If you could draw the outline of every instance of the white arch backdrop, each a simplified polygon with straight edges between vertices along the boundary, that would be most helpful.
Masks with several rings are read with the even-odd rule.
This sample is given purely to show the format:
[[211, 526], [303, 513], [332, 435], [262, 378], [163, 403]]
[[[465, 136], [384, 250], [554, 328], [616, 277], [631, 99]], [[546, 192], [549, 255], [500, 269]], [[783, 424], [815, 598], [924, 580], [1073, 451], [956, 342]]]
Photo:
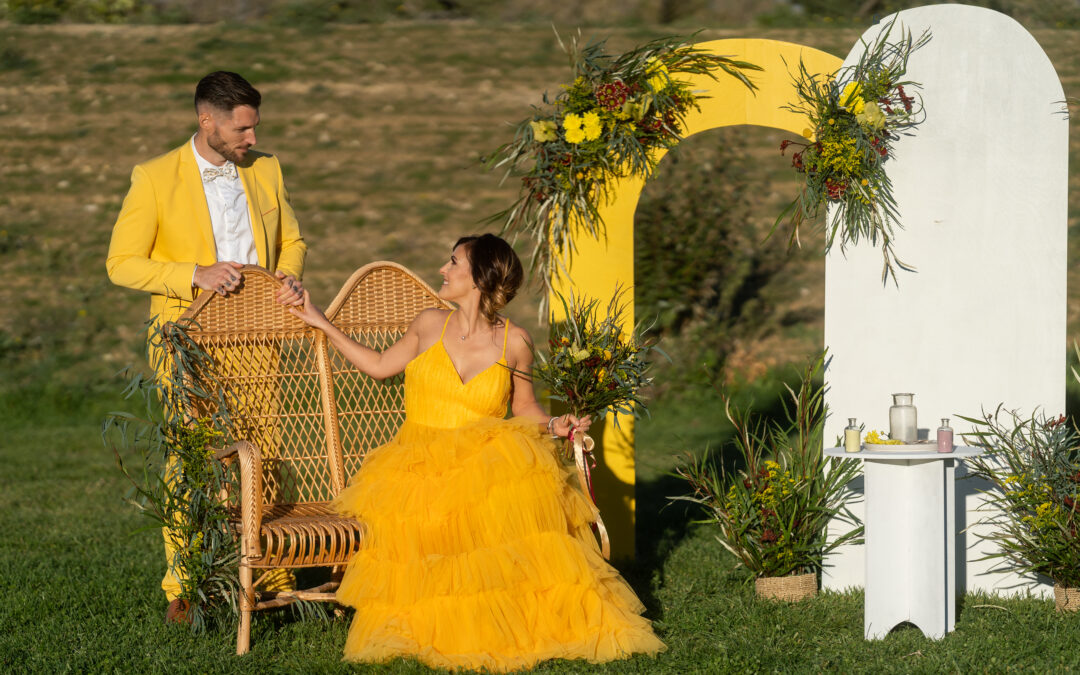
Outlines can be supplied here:
[[[908, 79], [920, 82], [928, 116], [914, 137], [901, 139], [889, 167], [904, 229], [895, 235], [898, 256], [917, 267], [917, 273], [899, 272], [899, 287], [880, 284], [881, 253], [869, 244], [830, 253], [826, 262], [825, 342], [832, 358], [825, 375], [829, 411], [825, 439], [840, 437], [847, 417], [855, 417], [869, 429], [887, 429], [891, 392], [915, 392], [920, 433], [936, 428], [941, 417], [951, 417], [957, 434], [969, 429], [955, 415], [974, 416], [1001, 403], [1028, 413], [1040, 405], [1048, 415], [1065, 411], [1068, 128], [1062, 87], [1053, 66], [1033, 37], [1015, 21], [995, 11], [960, 5], [935, 5], [899, 12], [897, 25], [917, 35], [929, 27], [934, 39], [909, 59]], [[1044, 593], [1048, 587], [1033, 580], [991, 570], [992, 562], [975, 562], [989, 550], [968, 530], [957, 535], [957, 589], [1008, 593], [1029, 589]], [[822, 586], [835, 589], [864, 585], [862, 546], [840, 550], [828, 560]], [[957, 525], [962, 530], [983, 516], [973, 480], [960, 480], [957, 486]], [[892, 16], [864, 32], [863, 40], [870, 43]], [[855, 64], [863, 47], [857, 44], [844, 63]]]

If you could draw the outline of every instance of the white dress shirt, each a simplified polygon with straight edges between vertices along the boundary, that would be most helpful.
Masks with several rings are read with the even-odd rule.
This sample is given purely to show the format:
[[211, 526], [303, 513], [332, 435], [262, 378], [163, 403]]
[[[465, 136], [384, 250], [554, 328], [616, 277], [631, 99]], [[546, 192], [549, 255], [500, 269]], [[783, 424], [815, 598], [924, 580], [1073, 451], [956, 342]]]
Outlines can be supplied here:
[[[231, 261], [247, 264], [258, 264], [258, 259], [243, 182], [238, 174], [233, 179], [221, 176], [209, 182], [203, 181], [203, 187], [211, 221], [216, 247], [216, 261]], [[193, 136], [191, 141], [193, 150], [201, 176], [204, 169], [216, 167], [200, 155], [195, 145]]]

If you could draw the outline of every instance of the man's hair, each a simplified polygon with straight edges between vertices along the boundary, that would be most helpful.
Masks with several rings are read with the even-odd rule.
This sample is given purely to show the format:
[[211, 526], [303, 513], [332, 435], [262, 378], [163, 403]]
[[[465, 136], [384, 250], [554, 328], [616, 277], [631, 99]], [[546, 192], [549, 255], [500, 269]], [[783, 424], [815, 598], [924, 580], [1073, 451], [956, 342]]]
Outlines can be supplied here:
[[261, 102], [261, 95], [253, 86], [237, 73], [225, 71], [217, 71], [207, 75], [199, 81], [196, 87], [194, 101], [197, 112], [203, 103], [223, 112], [231, 113], [238, 106], [246, 105], [258, 109]]

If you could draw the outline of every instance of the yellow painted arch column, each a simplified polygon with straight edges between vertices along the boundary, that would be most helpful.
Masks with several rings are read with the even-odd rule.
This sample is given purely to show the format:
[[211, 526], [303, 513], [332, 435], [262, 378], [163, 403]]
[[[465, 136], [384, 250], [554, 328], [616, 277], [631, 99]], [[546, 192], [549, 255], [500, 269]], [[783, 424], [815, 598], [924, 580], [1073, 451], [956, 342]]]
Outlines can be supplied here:
[[[710, 129], [743, 124], [775, 128], [799, 134], [807, 127], [806, 118], [782, 108], [798, 101], [792, 76], [801, 60], [810, 74], [832, 75], [842, 66], [842, 58], [802, 45], [764, 39], [730, 39], [701, 43], [696, 46], [707, 51], [758, 65], [765, 70], [750, 75], [759, 90], [752, 92], [734, 78], [720, 72], [717, 82], [705, 76], [682, 76], [703, 95], [699, 111], [691, 111], [686, 118], [685, 138]], [[634, 280], [634, 214], [645, 183], [641, 178], [632, 177], [617, 181], [612, 187], [610, 200], [599, 209], [606, 227], [606, 241], [596, 241], [589, 238], [575, 242], [577, 250], [569, 267], [569, 278], [556, 278], [553, 284], [555, 290], [567, 295], [571, 291], [606, 302], [618, 286], [631, 287]], [[593, 474], [597, 503], [610, 532], [613, 558], [633, 557], [635, 552], [635, 467], [633, 433], [633, 420], [625, 417], [619, 420], [619, 429], [615, 429], [612, 415], [601, 424], [594, 424], [591, 433], [597, 441], [598, 466]], [[632, 298], [625, 317], [629, 327], [635, 322]], [[665, 151], [656, 155], [659, 162]]]

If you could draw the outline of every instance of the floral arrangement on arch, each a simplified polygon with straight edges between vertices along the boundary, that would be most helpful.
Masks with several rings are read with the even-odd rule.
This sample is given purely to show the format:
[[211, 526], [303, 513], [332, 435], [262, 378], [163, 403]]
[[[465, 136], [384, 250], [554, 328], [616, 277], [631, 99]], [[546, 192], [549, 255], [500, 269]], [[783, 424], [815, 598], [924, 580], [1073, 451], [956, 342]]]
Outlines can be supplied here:
[[839, 240], [841, 248], [865, 239], [876, 245], [880, 239], [884, 259], [882, 282], [891, 275], [896, 283], [896, 267], [914, 269], [897, 258], [893, 246], [894, 227], [900, 223], [885, 162], [893, 155], [894, 143], [903, 135], [910, 135], [925, 118], [922, 100], [915, 91], [919, 84], [903, 80], [910, 55], [930, 41], [929, 31], [915, 40], [908, 31], [897, 42], [888, 41], [894, 24], [889, 24], [864, 51], [857, 64], [842, 69], [833, 77], [823, 78], [809, 73], [801, 61], [795, 79], [799, 103], [784, 108], [806, 116], [810, 126], [803, 131], [804, 142], [785, 140], [779, 145], [782, 153], [793, 146], [792, 165], [805, 179], [799, 195], [777, 219], [774, 229], [786, 218], [790, 218], [792, 244], [798, 244], [800, 225], [819, 216], [824, 206], [833, 207], [826, 223], [826, 252]]
[[[864, 529], [846, 507], [851, 495], [846, 485], [860, 474], [861, 468], [856, 460], [823, 457], [824, 391], [816, 382], [822, 373], [825, 356], [824, 352], [806, 365], [798, 391], [790, 389], [786, 421], [765, 422], [752, 420], [748, 412], [733, 412], [730, 399], [725, 396], [725, 412], [734, 427], [736, 467], [730, 467], [723, 453], [706, 452], [700, 456], [689, 455], [675, 470], [691, 487], [691, 494], [670, 498], [675, 501], [689, 501], [703, 506], [707, 515], [703, 521], [719, 526], [718, 540], [755, 579], [803, 574], [820, 571], [826, 554], [842, 544], [859, 543]], [[832, 539], [828, 537], [828, 523], [835, 517], [851, 524], [851, 528]]]
[[499, 147], [487, 161], [488, 168], [506, 167], [506, 175], [522, 173], [520, 194], [514, 205], [490, 218], [503, 223], [503, 229], [527, 233], [534, 241], [531, 272], [548, 291], [554, 276], [569, 263], [575, 249], [574, 238], [581, 232], [598, 240], [606, 234], [598, 208], [607, 200], [613, 180], [630, 176], [648, 178], [657, 165], [656, 150], [672, 148], [682, 137], [686, 112], [698, 108], [699, 97], [680, 76], [690, 74], [716, 77], [719, 70], [754, 88], [745, 71], [762, 70], [758, 66], [697, 49], [680, 37], [671, 37], [654, 41], [617, 56], [606, 53], [603, 41], [580, 47], [576, 37], [568, 47], [558, 40], [573, 62], [574, 79], [553, 99], [544, 94], [542, 107], [517, 125], [513, 141]]
[[[609, 411], [616, 413], [614, 425], [619, 426], [619, 414], [637, 417], [646, 410], [643, 390], [651, 384], [647, 355], [654, 350], [663, 353], [654, 344], [643, 339], [644, 329], [640, 324], [627, 332], [624, 317], [628, 301], [624, 299], [626, 289], [617, 289], [605, 309], [599, 300], [570, 295], [569, 299], [557, 292], [553, 293], [563, 309], [562, 319], [552, 315], [548, 354], [533, 347], [534, 366], [530, 376], [546, 388], [552, 400], [562, 402], [569, 412], [579, 417], [587, 415], [599, 420]], [[574, 462], [582, 490], [587, 491], [595, 504], [590, 471], [596, 466], [592, 453], [595, 443], [588, 435], [571, 433], [563, 449], [565, 458]], [[598, 514], [594, 525], [599, 536], [603, 556], [610, 559], [610, 540], [602, 519]]]
[[1062, 416], [1055, 419], [1036, 414], [1026, 418], [1000, 407], [992, 413], [984, 413], [981, 418], [961, 418], [975, 425], [975, 431], [964, 437], [985, 449], [984, 455], [968, 459], [969, 472], [991, 483], [993, 488], [983, 493], [987, 504], [998, 513], [986, 519], [994, 528], [982, 538], [997, 544], [997, 551], [986, 558], [998, 558], [1017, 571], [1044, 575], [1063, 588], [1080, 589], [1080, 437], [1080, 433]]

